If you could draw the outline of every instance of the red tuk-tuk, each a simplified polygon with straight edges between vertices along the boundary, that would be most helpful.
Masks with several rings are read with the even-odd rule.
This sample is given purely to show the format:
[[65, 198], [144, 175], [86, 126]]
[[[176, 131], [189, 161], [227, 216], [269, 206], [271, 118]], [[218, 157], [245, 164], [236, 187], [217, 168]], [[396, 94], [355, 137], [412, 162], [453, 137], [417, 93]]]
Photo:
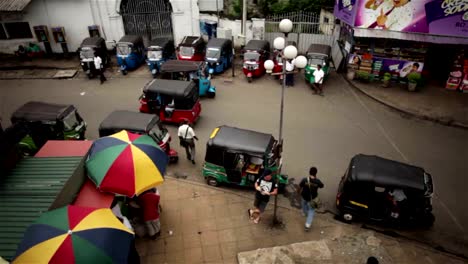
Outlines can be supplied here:
[[246, 75], [248, 82], [251, 82], [253, 77], [258, 77], [262, 76], [265, 72], [264, 63], [269, 57], [270, 45], [268, 41], [262, 40], [250, 40], [244, 48], [243, 61], [243, 73]]
[[142, 96], [140, 98], [140, 112], [147, 113], [157, 114], [162, 122], [174, 123], [179, 124], [185, 120], [188, 120], [190, 124], [195, 123], [199, 118], [201, 111], [201, 104], [200, 104], [198, 87], [196, 83], [192, 81], [166, 80], [161, 79], [154, 79], [145, 85]]
[[185, 36], [181, 43], [178, 46], [177, 51], [178, 49], [177, 56], [179, 60], [204, 61], [205, 59], [205, 55], [206, 43], [203, 38], [196, 36]]

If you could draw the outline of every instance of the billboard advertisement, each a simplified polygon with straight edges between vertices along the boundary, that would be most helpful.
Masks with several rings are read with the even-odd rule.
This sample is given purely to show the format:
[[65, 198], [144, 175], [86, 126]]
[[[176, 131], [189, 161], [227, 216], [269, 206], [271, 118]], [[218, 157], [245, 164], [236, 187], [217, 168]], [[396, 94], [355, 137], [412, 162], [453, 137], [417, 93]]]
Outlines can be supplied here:
[[387, 30], [414, 33], [426, 33], [436, 35], [468, 37], [468, 5], [466, 0], [420, 0], [416, 1], [404, 0], [336, 0], [335, 7], [335, 16], [347, 23], [356, 27], [363, 28]]
[[[411, 72], [417, 72], [421, 73], [424, 67], [424, 63], [420, 62], [402, 60], [383, 58], [373, 58], [373, 63], [377, 61], [382, 61], [382, 67], [380, 70], [381, 73], [390, 72], [388, 73], [397, 74], [400, 78], [404, 78]], [[359, 66], [362, 60], [361, 55], [355, 54], [350, 54], [348, 58], [348, 64], [355, 65]]]

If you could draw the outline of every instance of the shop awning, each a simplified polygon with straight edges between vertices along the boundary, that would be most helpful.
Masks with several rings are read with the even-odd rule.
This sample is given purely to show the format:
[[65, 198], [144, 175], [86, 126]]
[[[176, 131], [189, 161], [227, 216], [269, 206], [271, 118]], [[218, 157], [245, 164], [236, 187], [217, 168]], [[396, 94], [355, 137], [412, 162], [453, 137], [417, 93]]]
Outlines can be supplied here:
[[354, 36], [357, 37], [382, 38], [399, 39], [412, 41], [433, 43], [440, 44], [447, 44], [468, 45], [468, 38], [458, 37], [442, 36], [426, 34], [414, 33], [409, 33], [393, 31], [376, 29], [372, 29], [358, 28], [354, 27]]
[[0, 12], [8, 12], [21, 11], [32, 1], [30, 0], [0, 0]]

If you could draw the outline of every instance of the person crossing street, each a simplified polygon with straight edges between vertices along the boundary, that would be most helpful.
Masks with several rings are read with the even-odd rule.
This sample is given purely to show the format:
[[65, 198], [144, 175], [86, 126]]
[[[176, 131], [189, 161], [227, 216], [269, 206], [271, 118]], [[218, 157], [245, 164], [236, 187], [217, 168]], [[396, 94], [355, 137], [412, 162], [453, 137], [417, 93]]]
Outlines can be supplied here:
[[104, 69], [101, 57], [100, 58], [96, 52], [94, 54], [94, 65], [97, 73], [99, 73], [100, 77], [100, 81], [102, 85], [107, 79], [104, 75]]
[[195, 143], [193, 139], [198, 140], [194, 131], [189, 125], [189, 124], [188, 120], [184, 120], [182, 125], [178, 128], [178, 136], [180, 141], [180, 145], [184, 147], [186, 151], [187, 159], [191, 161], [194, 165], [195, 163]]

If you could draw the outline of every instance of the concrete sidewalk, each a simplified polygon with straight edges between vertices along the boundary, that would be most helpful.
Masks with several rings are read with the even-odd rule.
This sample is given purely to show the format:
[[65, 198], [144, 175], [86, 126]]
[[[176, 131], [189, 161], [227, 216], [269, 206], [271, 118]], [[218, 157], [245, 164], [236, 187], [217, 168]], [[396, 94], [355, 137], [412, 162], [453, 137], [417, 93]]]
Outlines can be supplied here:
[[[215, 188], [202, 184], [167, 177], [166, 182], [160, 187], [162, 211], [161, 217], [162, 235], [156, 240], [138, 239], [136, 244], [143, 263], [239, 263], [266, 263], [364, 263], [369, 255], [377, 256], [384, 263], [423, 263], [464, 263], [463, 261], [418, 244], [398, 240], [336, 221], [328, 214], [317, 214], [310, 232], [304, 232], [304, 219], [298, 210], [279, 207], [278, 214], [285, 225], [278, 229], [271, 229], [273, 202], [270, 203], [262, 220], [258, 225], [248, 221], [247, 209], [252, 206], [254, 192], [238, 194], [227, 188]], [[290, 250], [279, 248], [243, 253], [263, 248], [286, 246]], [[317, 254], [311, 255], [309, 251], [317, 251], [317, 247], [322, 257], [317, 260]], [[288, 254], [294, 261], [286, 261], [285, 252], [297, 252]], [[290, 245], [299, 242], [306, 242], [306, 244]], [[281, 196], [280, 199], [287, 199]]]
[[419, 118], [429, 120], [443, 124], [468, 129], [468, 93], [463, 93], [455, 91], [451, 91], [435, 85], [429, 84], [421, 88], [416, 92], [410, 92], [406, 89], [406, 85], [398, 84], [393, 84], [388, 88], [383, 88], [381, 82], [374, 82], [366, 83], [355, 80], [351, 81], [347, 80], [350, 84], [365, 94], [381, 103], [406, 114]]

